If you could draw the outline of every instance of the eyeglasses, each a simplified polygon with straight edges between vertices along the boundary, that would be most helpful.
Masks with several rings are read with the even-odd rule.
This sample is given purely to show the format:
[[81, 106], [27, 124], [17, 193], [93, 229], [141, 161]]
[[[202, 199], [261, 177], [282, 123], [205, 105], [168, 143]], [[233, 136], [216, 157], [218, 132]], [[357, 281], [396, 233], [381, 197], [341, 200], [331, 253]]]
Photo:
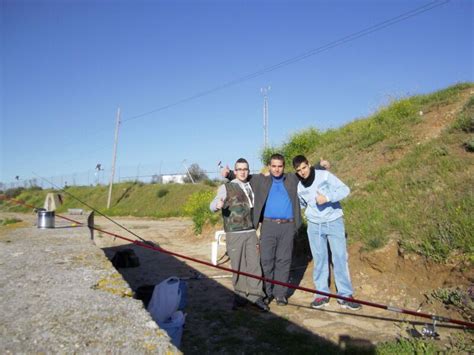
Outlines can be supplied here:
[[239, 168], [235, 169], [235, 171], [249, 171], [249, 169], [247, 168]]

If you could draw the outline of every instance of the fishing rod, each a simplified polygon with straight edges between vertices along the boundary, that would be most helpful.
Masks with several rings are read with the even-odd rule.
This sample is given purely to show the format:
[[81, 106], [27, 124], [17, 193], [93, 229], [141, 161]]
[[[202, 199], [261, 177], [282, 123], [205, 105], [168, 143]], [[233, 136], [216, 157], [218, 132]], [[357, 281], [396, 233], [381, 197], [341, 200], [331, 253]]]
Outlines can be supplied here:
[[[140, 241], [131, 239], [93, 226], [88, 227], [102, 233], [127, 241], [135, 245], [163, 253], [194, 262], [222, 270], [256, 279], [273, 284], [324, 296], [328, 297], [356, 303], [397, 313], [405, 314], [430, 319], [433, 321], [433, 326], [425, 329], [424, 334], [433, 337], [437, 335], [435, 328], [437, 322], [445, 322], [460, 325], [466, 328], [474, 329], [474, 323], [416, 311], [401, 308], [358, 299], [355, 298], [342, 296], [305, 287], [291, 284], [255, 275], [245, 272], [218, 265], [214, 265], [211, 263], [185, 255], [167, 250], [157, 246], [139, 237]], [[129, 230], [117, 223], [115, 224], [128, 231]], [[80, 199], [74, 198], [78, 201], [82, 203]], [[90, 206], [84, 203], [88, 208]], [[68, 193], [71, 197], [73, 195]]]
[[92, 210], [124, 230], [146, 243], [154, 243], [144, 239], [124, 226], [115, 221], [103, 213], [96, 209], [64, 189], [58, 186], [52, 182], [43, 177], [42, 177], [37, 174], [33, 172], [34, 175], [45, 181], [56, 188], [57, 189], [63, 192], [77, 201], [82, 204], [86, 206]]

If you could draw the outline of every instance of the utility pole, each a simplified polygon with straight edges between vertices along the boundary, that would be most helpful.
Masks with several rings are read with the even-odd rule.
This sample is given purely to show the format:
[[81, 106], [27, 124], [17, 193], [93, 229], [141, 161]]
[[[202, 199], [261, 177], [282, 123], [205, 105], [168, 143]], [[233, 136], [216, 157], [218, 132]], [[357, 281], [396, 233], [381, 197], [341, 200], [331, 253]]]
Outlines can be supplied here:
[[192, 183], [195, 184], [195, 182], [191, 174], [190, 173], [188, 168], [185, 163], [186, 161], [187, 160], [183, 160], [183, 162], [182, 162], [185, 168]]
[[120, 108], [119, 106], [117, 110], [116, 123], [115, 134], [113, 155], [112, 168], [110, 182], [108, 195], [107, 208], [108, 210], [110, 207], [112, 191], [112, 188], [114, 180], [115, 171], [116, 157], [118, 141], [118, 137], [120, 122]]
[[263, 108], [263, 120], [264, 140], [264, 149], [268, 147], [268, 93], [271, 89], [271, 86], [266, 86], [268, 87], [261, 88], [261, 95], [262, 93], [264, 99]]

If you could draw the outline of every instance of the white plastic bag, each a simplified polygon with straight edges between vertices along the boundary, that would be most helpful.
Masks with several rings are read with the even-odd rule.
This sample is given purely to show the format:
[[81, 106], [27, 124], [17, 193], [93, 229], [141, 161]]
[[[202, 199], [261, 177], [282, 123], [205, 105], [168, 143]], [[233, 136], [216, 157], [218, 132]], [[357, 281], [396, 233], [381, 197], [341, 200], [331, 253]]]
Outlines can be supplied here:
[[181, 299], [181, 294], [179, 286], [180, 282], [179, 278], [173, 276], [166, 279], [154, 287], [153, 294], [147, 309], [155, 322], [163, 322], [173, 315], [178, 309]]

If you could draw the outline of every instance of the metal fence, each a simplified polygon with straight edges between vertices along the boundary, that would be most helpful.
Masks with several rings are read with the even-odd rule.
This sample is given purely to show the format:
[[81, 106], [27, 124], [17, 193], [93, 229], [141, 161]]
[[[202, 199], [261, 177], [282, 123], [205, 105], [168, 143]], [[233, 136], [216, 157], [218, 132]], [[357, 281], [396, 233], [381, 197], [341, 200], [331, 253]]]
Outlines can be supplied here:
[[[17, 176], [12, 182], [0, 182], [0, 190], [4, 190], [21, 187], [26, 188], [38, 187], [43, 188], [62, 188], [70, 186], [92, 186], [109, 185], [111, 176], [111, 170], [105, 169], [91, 169], [91, 170], [51, 176], [35, 177], [29, 177], [25, 178]], [[186, 171], [168, 172], [156, 172], [156, 166], [154, 170], [147, 166], [138, 166], [136, 167], [128, 167], [118, 168], [115, 174], [114, 183], [127, 182], [132, 182], [136, 181], [148, 184], [159, 183], [166, 181], [163, 177], [170, 176], [183, 176], [187, 175]], [[222, 180], [219, 171], [203, 171], [210, 180]], [[257, 173], [260, 171], [252, 171], [252, 173]]]

